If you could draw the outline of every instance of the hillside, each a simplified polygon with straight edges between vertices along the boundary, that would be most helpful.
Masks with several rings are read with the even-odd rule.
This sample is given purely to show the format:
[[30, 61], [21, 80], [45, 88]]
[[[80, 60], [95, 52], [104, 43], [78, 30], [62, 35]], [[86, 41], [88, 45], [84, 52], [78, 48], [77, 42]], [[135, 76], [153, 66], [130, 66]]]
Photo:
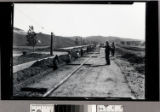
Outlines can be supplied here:
[[[13, 35], [13, 46], [26, 46], [26, 44], [27, 42], [25, 37], [27, 33], [22, 30], [18, 28], [14, 28]], [[54, 36], [54, 46], [59, 47], [66, 47], [75, 46], [75, 43], [73, 39], [72, 41], [72, 39], [59, 36]], [[38, 39], [40, 42], [36, 45], [39, 46], [49, 46], [50, 44], [50, 35], [42, 33], [37, 33]]]
[[[139, 45], [145, 42], [143, 40], [143, 42], [139, 40], [125, 38], [110, 36], [105, 37], [103, 36], [90, 36], [83, 38], [79, 36], [67, 37], [58, 36], [54, 36], [54, 40], [53, 38], [54, 43], [54, 47], [56, 48], [65, 47], [76, 46], [75, 42], [76, 38], [77, 38], [79, 42], [77, 43], [81, 43], [82, 41], [82, 40], [89, 43], [93, 42], [100, 43], [105, 43], [107, 41], [112, 42], [129, 45]], [[25, 37], [27, 33], [24, 31], [18, 28], [14, 28], [13, 45], [16, 46], [26, 46], [26, 44], [27, 42]], [[37, 33], [38, 39], [40, 42], [36, 45], [39, 46], [49, 46], [50, 44], [50, 35], [42, 33]]]
[[100, 43], [104, 43], [105, 41], [114, 42], [127, 41], [140, 41], [142, 40], [132, 39], [126, 38], [111, 36], [106, 36], [108, 37], [102, 36], [89, 36], [85, 38], [90, 41], [95, 41]]
[[100, 43], [104, 43], [106, 41], [113, 42], [111, 41], [117, 42], [121, 40], [121, 39], [117, 37], [107, 36], [109, 37], [99, 36], [88, 36], [90, 37], [86, 37], [86, 40], [90, 41], [94, 41]]
[[111, 42], [115, 42], [116, 44], [123, 45], [129, 45], [133, 46], [142, 45], [144, 46], [145, 41], [140, 40], [136, 39], [124, 38], [112, 36], [106, 36], [108, 37], [100, 36], [88, 36], [90, 37], [86, 37], [86, 41], [91, 41], [89, 42], [93, 41], [99, 43], [105, 43], [107, 41]]

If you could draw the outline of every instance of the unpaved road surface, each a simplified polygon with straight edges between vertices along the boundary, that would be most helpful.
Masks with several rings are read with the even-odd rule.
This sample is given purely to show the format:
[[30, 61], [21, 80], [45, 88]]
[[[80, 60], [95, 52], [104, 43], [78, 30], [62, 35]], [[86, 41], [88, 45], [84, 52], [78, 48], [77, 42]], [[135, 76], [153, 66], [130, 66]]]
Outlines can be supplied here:
[[[111, 59], [111, 65], [105, 65], [104, 50], [102, 47], [99, 54], [95, 54], [86, 64], [92, 64], [89, 66], [84, 66], [72, 76], [70, 77], [68, 81], [67, 81], [61, 86], [52, 93], [51, 96], [58, 96], [69, 97], [67, 96], [74, 97], [106, 97], [119, 98], [117, 97], [124, 98], [130, 98], [134, 99], [135, 98], [131, 91], [131, 90], [128, 85], [123, 74], [122, 74], [120, 69], [118, 65], [114, 62], [114, 58]], [[78, 61], [76, 61], [72, 63], [74, 63], [78, 64]]]
[[[135, 97], [130, 88], [120, 68], [114, 61], [114, 57], [111, 57], [111, 65], [105, 65], [104, 50], [102, 47], [99, 52], [99, 53], [94, 54], [90, 60], [75, 73], [65, 82], [63, 84], [50, 94], [50, 97], [96, 97], [117, 98], [130, 98], [135, 99]], [[69, 65], [65, 65], [58, 69], [59, 70], [54, 71], [41, 79], [39, 79], [39, 83], [37, 83], [29, 85], [29, 87], [40, 88], [48, 88], [48, 90], [55, 86], [57, 83], [63, 79], [80, 64], [89, 57], [87, 56], [83, 56], [85, 57], [80, 58], [73, 62]]]

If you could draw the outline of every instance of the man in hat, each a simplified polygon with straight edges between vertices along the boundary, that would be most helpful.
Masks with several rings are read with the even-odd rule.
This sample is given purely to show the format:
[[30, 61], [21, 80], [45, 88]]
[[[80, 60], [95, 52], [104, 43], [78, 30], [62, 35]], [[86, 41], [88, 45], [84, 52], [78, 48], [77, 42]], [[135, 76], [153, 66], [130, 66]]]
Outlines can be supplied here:
[[110, 42], [106, 41], [105, 52], [106, 65], [110, 65], [110, 56], [111, 46], [110, 48], [109, 43]]

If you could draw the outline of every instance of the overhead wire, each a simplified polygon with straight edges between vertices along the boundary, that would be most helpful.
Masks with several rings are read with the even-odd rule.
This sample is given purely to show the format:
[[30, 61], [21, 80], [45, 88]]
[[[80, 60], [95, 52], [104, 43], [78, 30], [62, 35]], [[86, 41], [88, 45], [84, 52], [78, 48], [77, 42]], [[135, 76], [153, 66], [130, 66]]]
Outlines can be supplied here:
[[17, 8], [15, 9], [24, 16], [28, 18], [28, 20], [31, 20], [29, 21], [35, 24], [41, 28], [42, 30], [47, 28], [50, 32], [51, 30], [46, 27], [43, 26], [45, 25], [40, 25], [39, 22], [38, 22], [34, 19], [32, 18], [21, 10]]

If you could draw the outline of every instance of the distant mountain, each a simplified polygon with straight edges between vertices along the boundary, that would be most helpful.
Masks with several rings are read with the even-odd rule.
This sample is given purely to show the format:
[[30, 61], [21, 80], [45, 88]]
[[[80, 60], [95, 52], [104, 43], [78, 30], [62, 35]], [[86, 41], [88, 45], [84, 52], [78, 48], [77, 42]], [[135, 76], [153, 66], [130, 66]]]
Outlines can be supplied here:
[[91, 41], [89, 42], [93, 41], [98, 43], [102, 43], [102, 44], [106, 42], [107, 41], [111, 42], [115, 42], [117, 44], [123, 45], [121, 44], [125, 45], [129, 45], [133, 46], [142, 45], [143, 42], [144, 44], [144, 41], [136, 39], [123, 38], [119, 37], [109, 36], [106, 37], [102, 36], [88, 36], [90, 37], [86, 37], [86, 41]]
[[107, 41], [114, 41], [118, 39], [119, 38], [114, 37], [110, 37], [98, 36], [90, 36], [85, 38], [87, 39], [85, 40], [90, 41], [94, 41], [100, 43], [105, 43]]
[[26, 35], [25, 34], [27, 33], [23, 30], [15, 27], [13, 28], [13, 32], [20, 34]]
[[24, 30], [14, 27], [13, 30], [16, 31], [24, 31]]
[[85, 38], [89, 41], [95, 41], [99, 43], [103, 43], [107, 41], [111, 42], [115, 42], [126, 41], [139, 41], [141, 40], [133, 39], [125, 38], [110, 36], [105, 37], [103, 36], [90, 36]]

